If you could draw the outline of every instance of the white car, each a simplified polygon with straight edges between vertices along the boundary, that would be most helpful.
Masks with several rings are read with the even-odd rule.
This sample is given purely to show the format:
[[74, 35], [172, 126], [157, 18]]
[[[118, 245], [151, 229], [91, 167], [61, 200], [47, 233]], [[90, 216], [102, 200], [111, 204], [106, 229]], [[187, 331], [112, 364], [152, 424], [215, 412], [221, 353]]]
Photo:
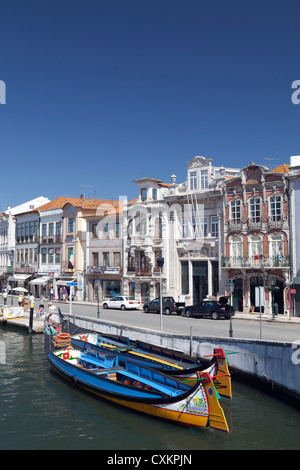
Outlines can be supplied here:
[[120, 308], [121, 310], [132, 309], [139, 309], [140, 307], [140, 302], [135, 300], [133, 300], [129, 297], [123, 296], [116, 296], [111, 299], [104, 300], [102, 304], [103, 308], [113, 308], [117, 309]]

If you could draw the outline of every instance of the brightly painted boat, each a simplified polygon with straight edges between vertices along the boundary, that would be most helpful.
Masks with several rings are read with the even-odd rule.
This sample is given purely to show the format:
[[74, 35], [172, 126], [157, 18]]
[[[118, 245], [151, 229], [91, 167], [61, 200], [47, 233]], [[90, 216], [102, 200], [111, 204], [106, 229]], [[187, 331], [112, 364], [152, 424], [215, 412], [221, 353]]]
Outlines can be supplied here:
[[[54, 348], [58, 341], [50, 335], [45, 335], [45, 348], [52, 370], [61, 377], [73, 385], [92, 394], [98, 398], [102, 398], [142, 413], [178, 424], [199, 427], [210, 427], [229, 432], [226, 419], [218, 398], [218, 393], [208, 372], [197, 372], [198, 378], [196, 384], [185, 383], [171, 376], [137, 363], [128, 359], [120, 366], [117, 356], [105, 352], [95, 351], [87, 349], [84, 351], [71, 348]], [[67, 335], [66, 333], [59, 333], [58, 336]]]
[[199, 361], [174, 351], [144, 343], [140, 341], [131, 341], [127, 338], [121, 338], [126, 340], [122, 342], [116, 338], [110, 337], [96, 333], [81, 331], [81, 332], [71, 336], [71, 343], [73, 347], [83, 350], [86, 348], [97, 351], [105, 351], [118, 356], [120, 363], [128, 358], [140, 364], [148, 366], [165, 373], [174, 376], [180, 380], [188, 380], [192, 383], [197, 381], [198, 377], [197, 372], [201, 371], [206, 372], [213, 378], [215, 385], [220, 395], [232, 398], [231, 377], [229, 371], [227, 358], [223, 348], [215, 348], [212, 357], [211, 364], [205, 366]]
[[3, 320], [15, 319], [16, 318], [24, 318], [24, 312], [23, 307], [4, 306], [5, 307], [1, 307], [0, 312], [0, 316], [2, 316]]

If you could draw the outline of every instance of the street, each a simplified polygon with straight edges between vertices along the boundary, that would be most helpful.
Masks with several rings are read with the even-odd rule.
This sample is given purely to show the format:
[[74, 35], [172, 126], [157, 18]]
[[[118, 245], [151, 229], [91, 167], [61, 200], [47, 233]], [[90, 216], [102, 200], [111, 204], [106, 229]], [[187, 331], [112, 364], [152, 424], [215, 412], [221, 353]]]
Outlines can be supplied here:
[[[163, 331], [171, 333], [189, 335], [192, 326], [192, 336], [215, 337], [222, 337], [229, 338], [229, 333], [230, 321], [224, 319], [216, 320], [201, 318], [188, 318], [174, 315], [162, 316]], [[141, 310], [128, 310], [124, 311], [109, 309], [104, 309], [100, 307], [100, 319], [126, 325], [155, 330], [160, 330], [160, 315], [153, 313], [146, 314]], [[300, 339], [300, 324], [278, 322], [262, 321], [262, 340], [288, 342], [292, 342]], [[260, 322], [256, 319], [241, 319], [233, 317], [232, 321], [233, 333], [233, 338], [260, 340]], [[76, 314], [90, 317], [97, 318], [97, 305], [83, 304], [72, 303], [72, 314]], [[56, 306], [60, 306], [62, 313], [69, 313], [70, 309], [70, 303], [65, 303], [55, 302]]]

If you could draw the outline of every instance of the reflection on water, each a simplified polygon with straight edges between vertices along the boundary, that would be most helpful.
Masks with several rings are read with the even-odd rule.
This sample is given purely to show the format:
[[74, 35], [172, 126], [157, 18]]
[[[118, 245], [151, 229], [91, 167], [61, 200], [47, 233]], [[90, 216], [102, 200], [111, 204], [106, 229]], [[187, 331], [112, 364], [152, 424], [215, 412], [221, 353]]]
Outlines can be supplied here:
[[211, 429], [190, 429], [159, 421], [93, 398], [69, 386], [51, 373], [43, 349], [43, 335], [30, 335], [6, 328], [0, 330], [0, 341], [5, 341], [6, 359], [5, 364], [0, 364], [0, 416], [1, 430], [0, 449], [95, 449], [118, 450], [183, 450], [246, 449], [299, 449], [300, 419], [298, 411], [256, 390], [236, 382], [233, 383], [233, 400], [222, 399], [222, 405], [231, 430], [229, 434]]

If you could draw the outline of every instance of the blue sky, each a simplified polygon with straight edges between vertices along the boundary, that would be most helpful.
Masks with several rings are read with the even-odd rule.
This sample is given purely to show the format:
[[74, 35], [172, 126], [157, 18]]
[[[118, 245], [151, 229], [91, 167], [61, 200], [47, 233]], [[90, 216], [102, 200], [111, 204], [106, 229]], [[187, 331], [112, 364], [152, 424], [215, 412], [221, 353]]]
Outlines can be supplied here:
[[212, 159], [214, 164], [241, 167], [252, 161], [266, 165], [266, 158], [275, 158], [272, 164], [289, 163], [289, 156], [300, 154], [300, 106], [292, 103], [292, 82], [300, 78], [299, 46], [300, 42], [300, 5], [298, 1], [223, 1], [205, 2], [193, 0], [11, 0], [0, 3], [0, 79], [6, 83], [6, 105], [0, 105], [0, 202], [2, 210], [41, 195], [52, 199], [60, 195], [79, 196], [87, 184], [86, 191], [96, 192], [96, 198], [116, 198], [120, 195], [137, 196], [137, 186], [132, 180], [150, 175], [170, 183], [170, 176], [175, 173], [179, 182], [186, 180], [186, 163], [198, 154]]

